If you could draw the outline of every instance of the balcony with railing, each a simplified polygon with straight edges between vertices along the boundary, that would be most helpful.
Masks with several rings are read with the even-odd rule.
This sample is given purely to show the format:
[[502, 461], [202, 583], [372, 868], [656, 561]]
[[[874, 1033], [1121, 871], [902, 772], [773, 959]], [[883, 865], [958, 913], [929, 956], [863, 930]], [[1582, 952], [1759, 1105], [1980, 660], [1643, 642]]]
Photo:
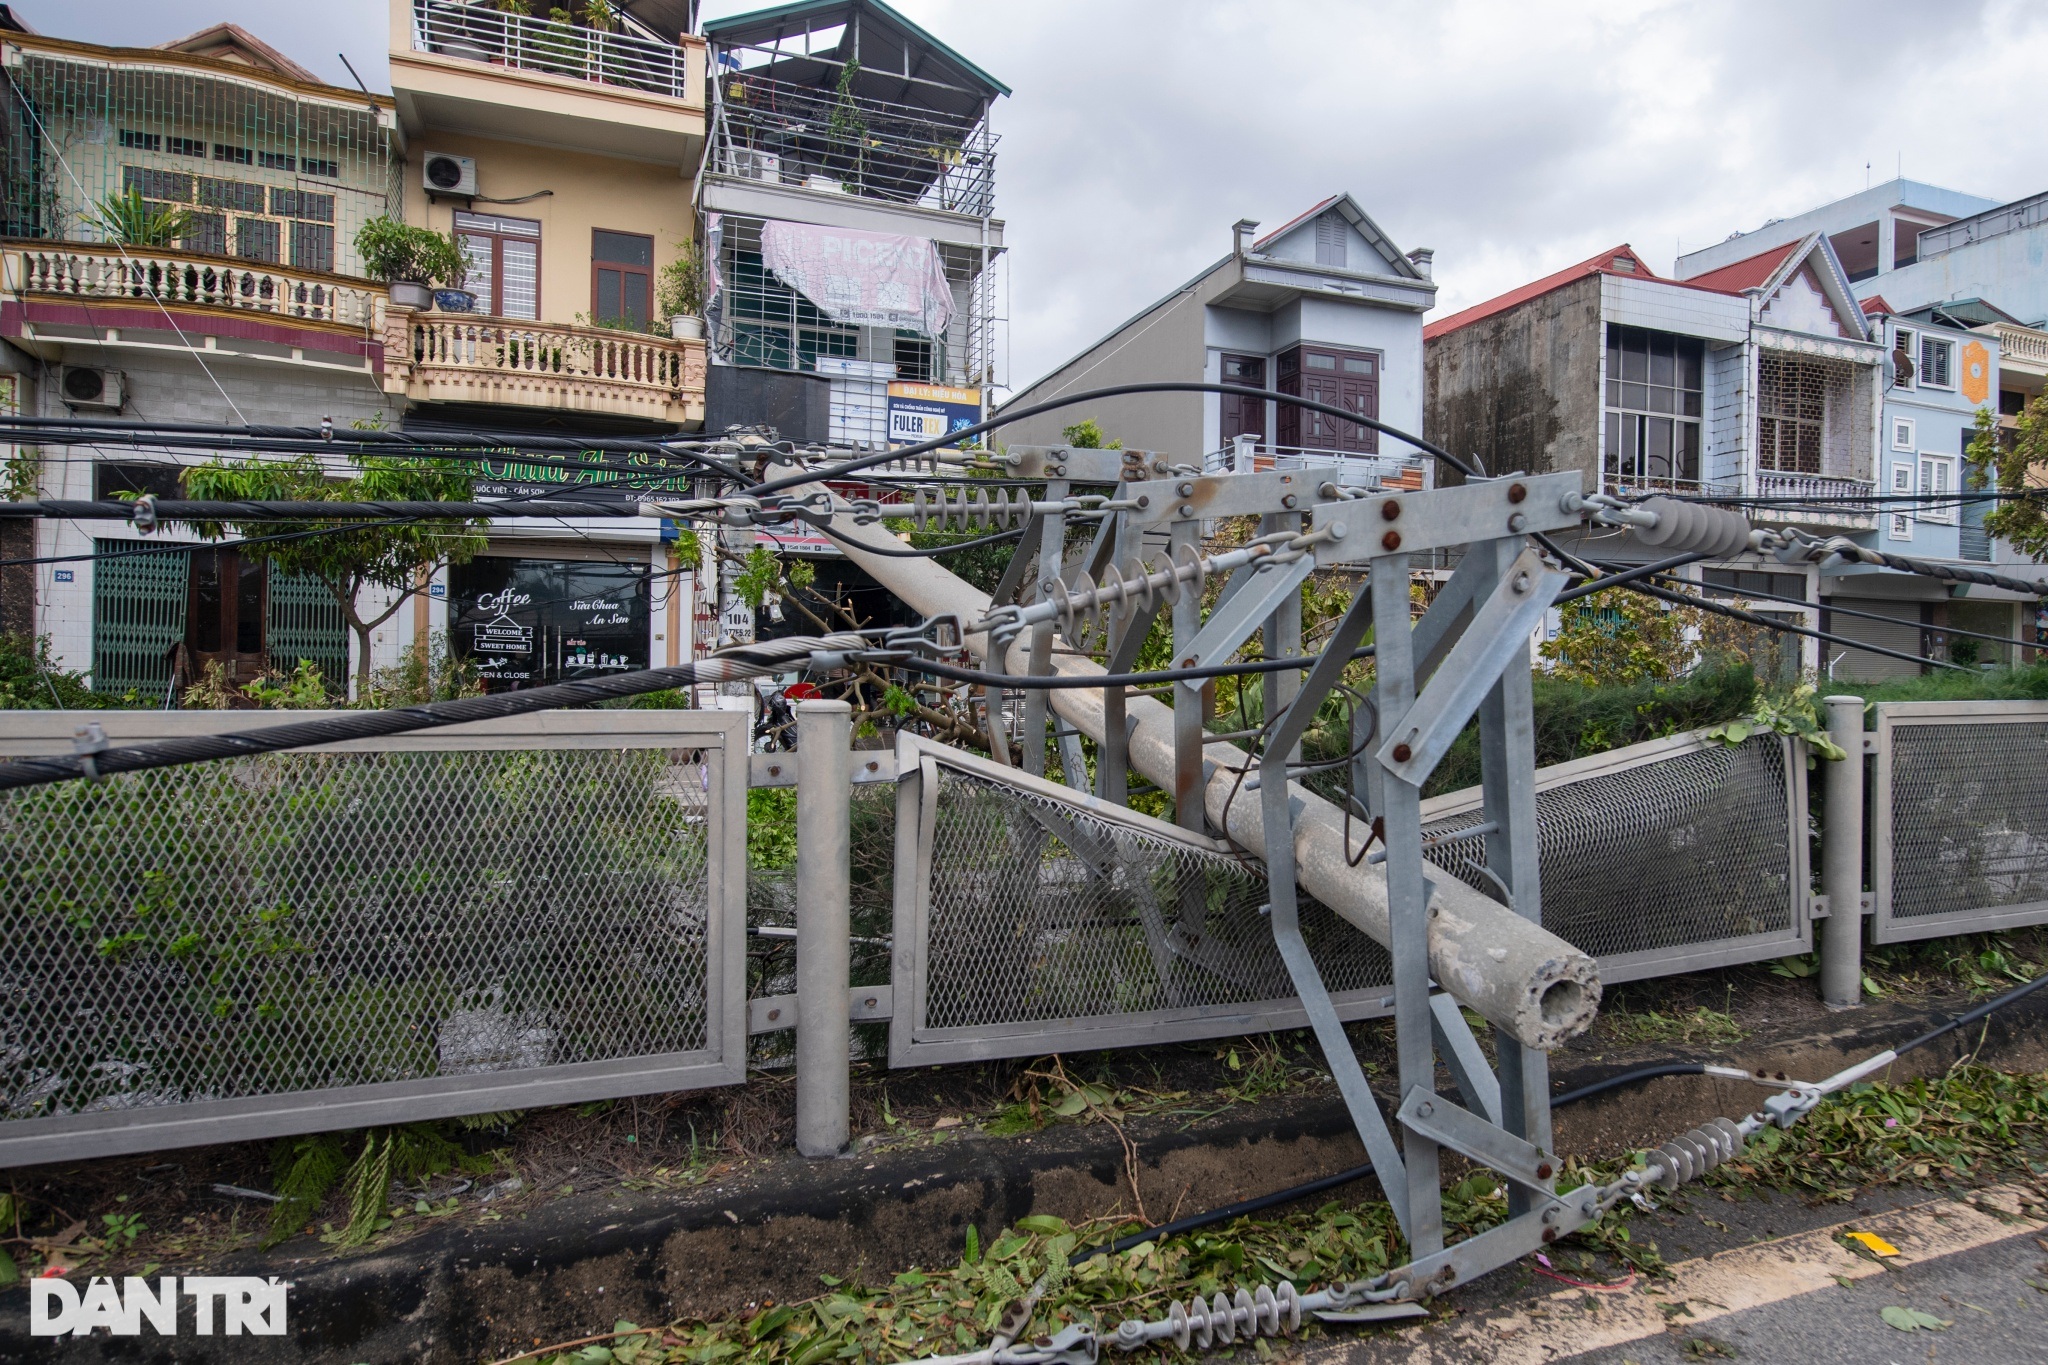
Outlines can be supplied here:
[[112, 243], [34, 242], [0, 243], [0, 284], [7, 298], [6, 334], [28, 343], [84, 343], [103, 346], [202, 348], [211, 353], [359, 369], [375, 361], [385, 295], [381, 286], [367, 280], [177, 249], [126, 247]]
[[1972, 329], [1996, 338], [2000, 351], [2000, 366], [2002, 370], [2012, 370], [2036, 378], [2048, 378], [2048, 332], [2011, 323], [1995, 322]]
[[690, 98], [689, 74], [693, 49], [624, 32], [587, 27], [559, 19], [541, 19], [484, 4], [452, 0], [413, 0], [413, 50], [516, 70], [561, 77], [685, 100]]
[[992, 214], [996, 138], [984, 117], [954, 117], [940, 110], [910, 106], [772, 79], [759, 73], [729, 71], [721, 74], [713, 94], [708, 171], [740, 179], [838, 194], [974, 217]]
[[1753, 519], [1770, 523], [1824, 526], [1845, 529], [1868, 529], [1876, 526], [1875, 484], [1868, 479], [1760, 469], [1755, 474], [1755, 498], [1769, 500], [1750, 508]]
[[1394, 491], [1411, 491], [1429, 487], [1429, 462], [1421, 457], [1386, 454], [1374, 454], [1265, 443], [1247, 437], [1204, 456], [1204, 473], [1272, 471], [1314, 468], [1336, 469], [1338, 483], [1344, 487]]
[[693, 428], [704, 420], [705, 344], [627, 331], [478, 316], [392, 313], [385, 329], [387, 387], [417, 402], [480, 404], [597, 413]]

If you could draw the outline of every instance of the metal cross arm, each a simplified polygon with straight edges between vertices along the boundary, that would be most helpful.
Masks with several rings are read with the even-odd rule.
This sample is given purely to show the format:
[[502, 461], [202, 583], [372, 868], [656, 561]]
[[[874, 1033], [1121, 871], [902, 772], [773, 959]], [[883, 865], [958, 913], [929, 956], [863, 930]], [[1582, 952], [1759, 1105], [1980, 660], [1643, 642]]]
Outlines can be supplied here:
[[1534, 551], [1525, 549], [1510, 567], [1411, 707], [1399, 718], [1384, 726], [1384, 739], [1376, 758], [1390, 773], [1419, 788], [1480, 706], [1505, 667], [1517, 658], [1553, 601], [1569, 580], [1567, 574], [1548, 568]]
[[1544, 1196], [1553, 1193], [1557, 1159], [1539, 1147], [1498, 1127], [1494, 1122], [1471, 1113], [1442, 1096], [1419, 1090], [1411, 1091], [1396, 1116], [1404, 1127], [1481, 1165], [1497, 1171]]
[[[1248, 583], [1217, 608], [1187, 648], [1177, 650], [1177, 666], [1187, 668], [1228, 659], [1251, 638], [1284, 602], [1317, 570], [1314, 558], [1305, 556], [1290, 562], [1261, 561], [1248, 566], [1230, 581], [1233, 586], [1249, 574]], [[1181, 684], [1199, 692], [1202, 682], [1188, 680]]]

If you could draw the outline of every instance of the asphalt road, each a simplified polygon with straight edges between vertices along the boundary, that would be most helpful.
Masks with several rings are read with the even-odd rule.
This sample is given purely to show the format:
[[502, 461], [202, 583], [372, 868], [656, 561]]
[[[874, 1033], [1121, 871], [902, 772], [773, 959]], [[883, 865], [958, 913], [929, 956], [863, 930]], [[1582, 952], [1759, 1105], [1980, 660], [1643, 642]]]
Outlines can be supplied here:
[[[1557, 1359], [1596, 1365], [1697, 1365], [1703, 1358], [1797, 1362], [1801, 1365], [1906, 1365], [1931, 1360], [1986, 1365], [2041, 1365], [2048, 1360], [2048, 1292], [2027, 1282], [2048, 1286], [2048, 1254], [2035, 1231], [1982, 1247], [1899, 1268], [1884, 1275], [1816, 1291], [1733, 1313], [1693, 1331], [1682, 1326], [1657, 1337]], [[1899, 1331], [1880, 1316], [1886, 1305], [1916, 1309], [1953, 1324], [1944, 1330]]]
[[[1629, 1277], [1622, 1266], [1565, 1251], [1546, 1265], [1530, 1259], [1496, 1272], [1440, 1302], [1431, 1322], [1309, 1343], [1298, 1355], [1308, 1365], [1691, 1365], [1717, 1359], [1795, 1362], [1799, 1365], [1916, 1365], [1931, 1360], [1986, 1365], [2048, 1365], [2048, 1180], [2011, 1181], [1955, 1196], [1903, 1190], [1867, 1191], [1847, 1203], [1810, 1204], [1786, 1195], [1738, 1200], [1699, 1190], [1634, 1222], [1636, 1240], [1654, 1244], [1668, 1262], [1668, 1277]], [[1947, 1325], [1900, 1330], [1882, 1316], [1887, 1307], [1918, 1310]], [[1879, 1258], [1844, 1234], [1874, 1232], [1898, 1253]]]

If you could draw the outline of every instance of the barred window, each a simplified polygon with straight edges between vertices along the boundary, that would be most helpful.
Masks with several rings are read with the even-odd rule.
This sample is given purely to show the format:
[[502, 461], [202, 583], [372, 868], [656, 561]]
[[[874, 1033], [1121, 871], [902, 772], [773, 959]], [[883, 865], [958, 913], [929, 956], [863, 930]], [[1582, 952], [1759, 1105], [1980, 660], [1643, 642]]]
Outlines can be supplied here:
[[123, 166], [123, 193], [136, 192], [146, 200], [190, 203], [194, 196], [195, 178], [192, 174], [132, 166]]
[[1821, 474], [1828, 405], [1828, 376], [1822, 367], [1800, 357], [1766, 349], [1759, 357], [1758, 467], [1771, 471]]

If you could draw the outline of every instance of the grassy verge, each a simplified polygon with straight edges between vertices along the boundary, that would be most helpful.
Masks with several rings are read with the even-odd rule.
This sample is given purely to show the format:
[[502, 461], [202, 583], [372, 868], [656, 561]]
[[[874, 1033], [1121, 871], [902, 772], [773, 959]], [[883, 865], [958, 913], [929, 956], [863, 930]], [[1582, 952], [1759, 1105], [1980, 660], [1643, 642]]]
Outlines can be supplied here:
[[[1385, 1203], [1332, 1201], [1318, 1208], [1254, 1218], [1066, 1266], [1073, 1249], [1135, 1228], [1127, 1219], [1076, 1227], [1043, 1215], [1022, 1219], [984, 1249], [971, 1237], [959, 1265], [936, 1269], [913, 1268], [878, 1286], [824, 1278], [823, 1293], [800, 1303], [769, 1305], [748, 1316], [646, 1329], [624, 1322], [610, 1338], [532, 1354], [547, 1365], [675, 1365], [714, 1361], [815, 1365], [828, 1361], [906, 1359], [984, 1346], [1006, 1306], [1035, 1283], [1043, 1289], [1030, 1335], [1086, 1319], [1106, 1333], [1123, 1317], [1161, 1317], [1172, 1301], [1292, 1280], [1300, 1288], [1372, 1276], [1405, 1259], [1405, 1247]], [[1708, 1180], [1724, 1192], [1777, 1189], [1838, 1201], [1874, 1184], [1965, 1185], [2015, 1171], [2039, 1176], [2048, 1169], [2048, 1074], [2019, 1075], [1963, 1064], [1940, 1078], [1861, 1084], [1831, 1099], [1789, 1132], [1769, 1128]], [[1585, 1270], [1616, 1262], [1654, 1277], [1663, 1269], [1654, 1243], [1632, 1238], [1628, 1205], [1576, 1236], [1572, 1258]], [[1446, 1191], [1446, 1219], [1454, 1241], [1505, 1219], [1505, 1193], [1490, 1173], [1477, 1171]], [[1567, 1165], [1561, 1189], [1603, 1181], [1643, 1159], [1635, 1152], [1617, 1163]]]

